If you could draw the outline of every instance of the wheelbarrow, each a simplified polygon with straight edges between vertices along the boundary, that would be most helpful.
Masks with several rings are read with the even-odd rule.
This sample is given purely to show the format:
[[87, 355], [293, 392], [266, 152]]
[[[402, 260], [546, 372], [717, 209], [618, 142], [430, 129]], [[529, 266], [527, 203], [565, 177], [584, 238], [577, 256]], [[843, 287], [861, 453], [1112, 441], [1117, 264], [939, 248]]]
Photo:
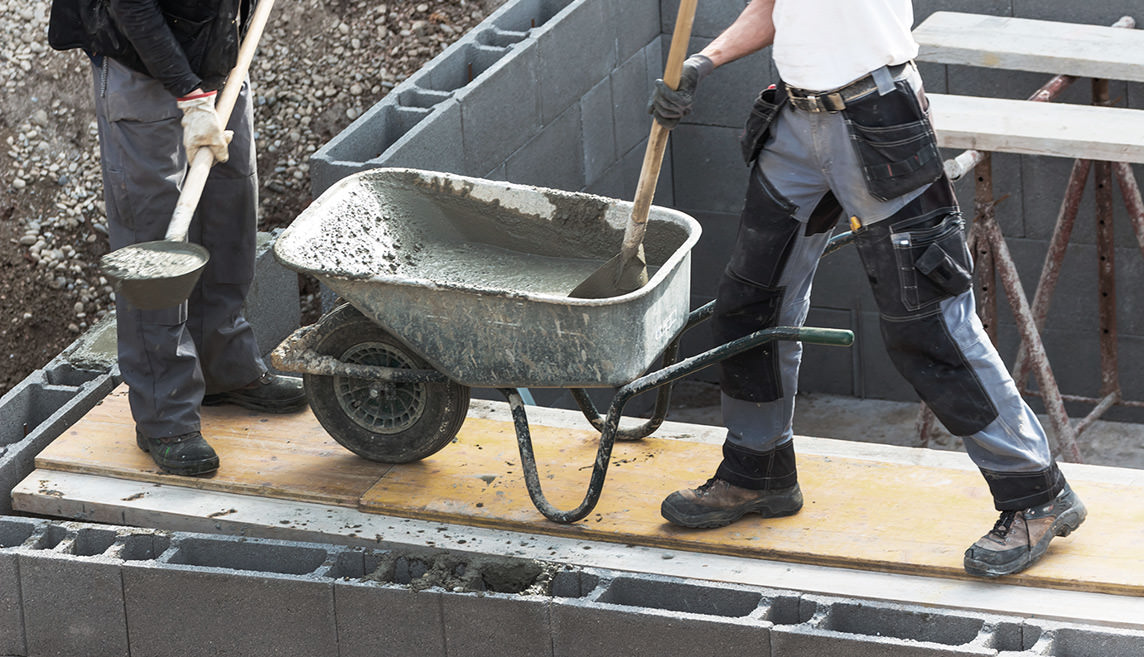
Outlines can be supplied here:
[[[528, 492], [537, 509], [551, 521], [570, 523], [587, 516], [598, 502], [615, 441], [640, 439], [653, 433], [667, 417], [672, 383], [722, 360], [777, 339], [846, 346], [854, 340], [850, 330], [780, 327], [766, 329], [681, 360], [678, 349], [683, 333], [712, 316], [713, 303], [689, 313], [690, 252], [701, 234], [697, 221], [679, 211], [653, 206], [644, 243], [650, 276], [647, 286], [620, 296], [602, 299], [569, 298], [569, 292], [617, 251], [632, 204], [597, 196], [411, 169], [376, 169], [348, 176], [321, 195], [277, 238], [273, 253], [286, 268], [316, 277], [343, 301], [314, 324], [295, 331], [270, 356], [276, 369], [303, 374], [310, 408], [325, 430], [340, 444], [363, 458], [388, 464], [422, 460], [450, 443], [465, 420], [471, 387], [498, 388], [510, 404]], [[577, 508], [562, 511], [548, 502], [541, 488], [521, 388], [561, 388], [569, 390], [584, 415], [602, 435], [587, 492]], [[632, 397], [658, 388], [653, 416], [637, 426], [620, 428], [621, 412]], [[601, 415], [586, 391], [592, 388], [617, 388], [605, 415]], [[661, 367], [648, 371], [662, 357]]]

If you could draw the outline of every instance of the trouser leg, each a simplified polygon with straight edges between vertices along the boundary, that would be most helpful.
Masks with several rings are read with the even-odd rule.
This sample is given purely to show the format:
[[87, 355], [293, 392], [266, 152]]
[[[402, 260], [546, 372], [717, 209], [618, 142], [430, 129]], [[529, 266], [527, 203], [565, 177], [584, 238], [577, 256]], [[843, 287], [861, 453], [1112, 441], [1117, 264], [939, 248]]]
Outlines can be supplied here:
[[229, 160], [213, 167], [197, 209], [189, 236], [192, 241], [202, 244], [212, 256], [190, 298], [187, 324], [196, 344], [208, 394], [231, 390], [253, 381], [266, 371], [252, 328], [242, 314], [244, 301], [254, 277], [257, 221], [257, 180], [249, 86], [244, 83], [227, 126], [235, 133], [229, 148]]
[[[773, 188], [758, 166], [751, 179], [735, 245], [718, 287], [712, 330], [715, 341], [722, 344], [764, 328], [780, 325], [801, 327], [807, 315], [813, 275], [829, 237], [830, 223], [823, 228], [812, 222], [801, 222], [794, 218], [794, 206]], [[724, 421], [728, 431], [718, 477], [743, 488], [760, 489], [790, 486], [796, 478], [791, 426], [802, 350], [800, 342], [781, 341], [764, 345], [722, 362], [720, 375]]]
[[[112, 249], [163, 238], [178, 196], [185, 165], [179, 146], [181, 138], [180, 114], [174, 100], [159, 83], [106, 59], [101, 67], [95, 68], [95, 101], [100, 141], [105, 200]], [[151, 437], [168, 437], [200, 429], [199, 411], [204, 385], [193, 340], [185, 325], [187, 304], [165, 310], [139, 310], [122, 298], [116, 298], [119, 371], [129, 387], [129, 401], [138, 430]]]
[[932, 184], [924, 193], [887, 220], [863, 228], [857, 235], [857, 245], [881, 314], [881, 328], [887, 351], [895, 366], [950, 432], [963, 437], [968, 453], [984, 474], [999, 509], [1022, 509], [1051, 500], [1063, 488], [1063, 480], [1053, 460], [1043, 428], [1019, 394], [1012, 379], [976, 316], [970, 277], [971, 264], [965, 242], [963, 223], [950, 184], [944, 179]]

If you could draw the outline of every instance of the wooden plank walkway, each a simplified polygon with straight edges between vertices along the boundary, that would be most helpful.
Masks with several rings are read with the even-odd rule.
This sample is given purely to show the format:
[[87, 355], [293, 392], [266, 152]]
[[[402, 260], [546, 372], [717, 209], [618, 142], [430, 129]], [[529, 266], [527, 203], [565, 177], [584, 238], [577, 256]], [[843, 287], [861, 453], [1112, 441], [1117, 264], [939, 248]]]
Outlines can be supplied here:
[[[767, 521], [756, 517], [716, 530], [682, 530], [666, 524], [657, 513], [660, 500], [672, 489], [705, 481], [719, 458], [719, 445], [664, 438], [617, 444], [599, 507], [588, 518], [568, 526], [549, 522], [534, 509], [524, 486], [511, 422], [470, 417], [454, 444], [422, 462], [394, 467], [363, 461], [344, 451], [325, 435], [309, 411], [271, 419], [232, 409], [205, 408], [205, 424], [224, 465], [214, 477], [183, 478], [161, 474], [132, 442], [133, 423], [121, 388], [46, 449], [37, 460], [36, 467], [289, 500], [314, 501], [388, 515], [616, 543], [642, 545], [885, 572], [969, 580], [960, 567], [964, 549], [991, 526], [996, 516], [979, 473], [968, 470], [800, 453], [798, 467], [807, 505], [798, 516]], [[1124, 503], [1143, 498], [1144, 477], [1134, 478], [1132, 485], [1103, 483], [1099, 468], [1087, 467], [1085, 476], [1071, 481], [1090, 509], [1089, 521], [1072, 537], [1056, 540], [1045, 559], [1026, 573], [1003, 580], [1008, 584], [1130, 595], [1144, 595], [1144, 505]], [[574, 506], [582, 496], [595, 454], [595, 432], [534, 425], [533, 435], [546, 493], [557, 506]]]
[[934, 12], [912, 32], [920, 47], [918, 59], [929, 62], [964, 65], [1139, 82], [1144, 81], [1144, 31], [1114, 27], [953, 12]]

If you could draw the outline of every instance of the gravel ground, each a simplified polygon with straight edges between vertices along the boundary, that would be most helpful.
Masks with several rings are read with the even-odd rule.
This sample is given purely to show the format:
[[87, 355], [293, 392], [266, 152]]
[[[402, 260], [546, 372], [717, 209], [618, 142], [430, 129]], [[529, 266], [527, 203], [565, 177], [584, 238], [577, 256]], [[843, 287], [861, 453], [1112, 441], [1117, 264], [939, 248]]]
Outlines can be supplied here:
[[[43, 0], [0, 0], [0, 142], [0, 304], [0, 395], [50, 359], [113, 308], [113, 291], [98, 269], [98, 258], [108, 251], [96, 129], [91, 101], [91, 67], [81, 51], [55, 52], [46, 45], [48, 2]], [[486, 17], [504, 0], [390, 1], [277, 2], [252, 67], [260, 180], [260, 228], [267, 229], [288, 224], [309, 202], [309, 156], [418, 68]], [[313, 315], [312, 284], [302, 281], [305, 315]]]

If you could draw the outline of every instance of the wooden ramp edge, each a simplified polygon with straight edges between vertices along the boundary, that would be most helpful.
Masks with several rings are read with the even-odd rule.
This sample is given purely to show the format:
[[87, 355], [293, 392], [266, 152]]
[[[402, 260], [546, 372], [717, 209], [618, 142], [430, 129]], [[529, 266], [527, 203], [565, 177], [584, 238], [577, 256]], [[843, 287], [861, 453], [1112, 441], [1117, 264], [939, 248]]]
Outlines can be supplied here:
[[[35, 467], [218, 491], [355, 508], [365, 512], [548, 535], [873, 571], [970, 580], [961, 568], [964, 549], [990, 528], [996, 517], [985, 483], [976, 471], [800, 453], [797, 466], [806, 504], [798, 515], [779, 519], [747, 518], [726, 528], [687, 531], [667, 524], [659, 515], [659, 502], [673, 490], [705, 482], [721, 456], [717, 445], [662, 438], [616, 444], [600, 503], [589, 517], [567, 526], [545, 520], [533, 506], [525, 487], [511, 421], [469, 417], [454, 443], [422, 462], [397, 467], [363, 461], [334, 443], [308, 411], [270, 418], [232, 408], [204, 409], [204, 430], [221, 456], [222, 466], [214, 477], [176, 477], [159, 473], [148, 456], [136, 448], [125, 392], [119, 388], [37, 457]], [[1003, 579], [1006, 584], [1136, 596], [1144, 595], [1144, 504], [1144, 484], [1103, 483], [1100, 468], [1088, 467], [1084, 478], [1070, 477], [1072, 485], [1089, 508], [1089, 519], [1073, 536], [1055, 539], [1045, 557], [1027, 572]], [[596, 453], [596, 432], [535, 425], [531, 428], [545, 494], [556, 507], [573, 508], [583, 497]]]

